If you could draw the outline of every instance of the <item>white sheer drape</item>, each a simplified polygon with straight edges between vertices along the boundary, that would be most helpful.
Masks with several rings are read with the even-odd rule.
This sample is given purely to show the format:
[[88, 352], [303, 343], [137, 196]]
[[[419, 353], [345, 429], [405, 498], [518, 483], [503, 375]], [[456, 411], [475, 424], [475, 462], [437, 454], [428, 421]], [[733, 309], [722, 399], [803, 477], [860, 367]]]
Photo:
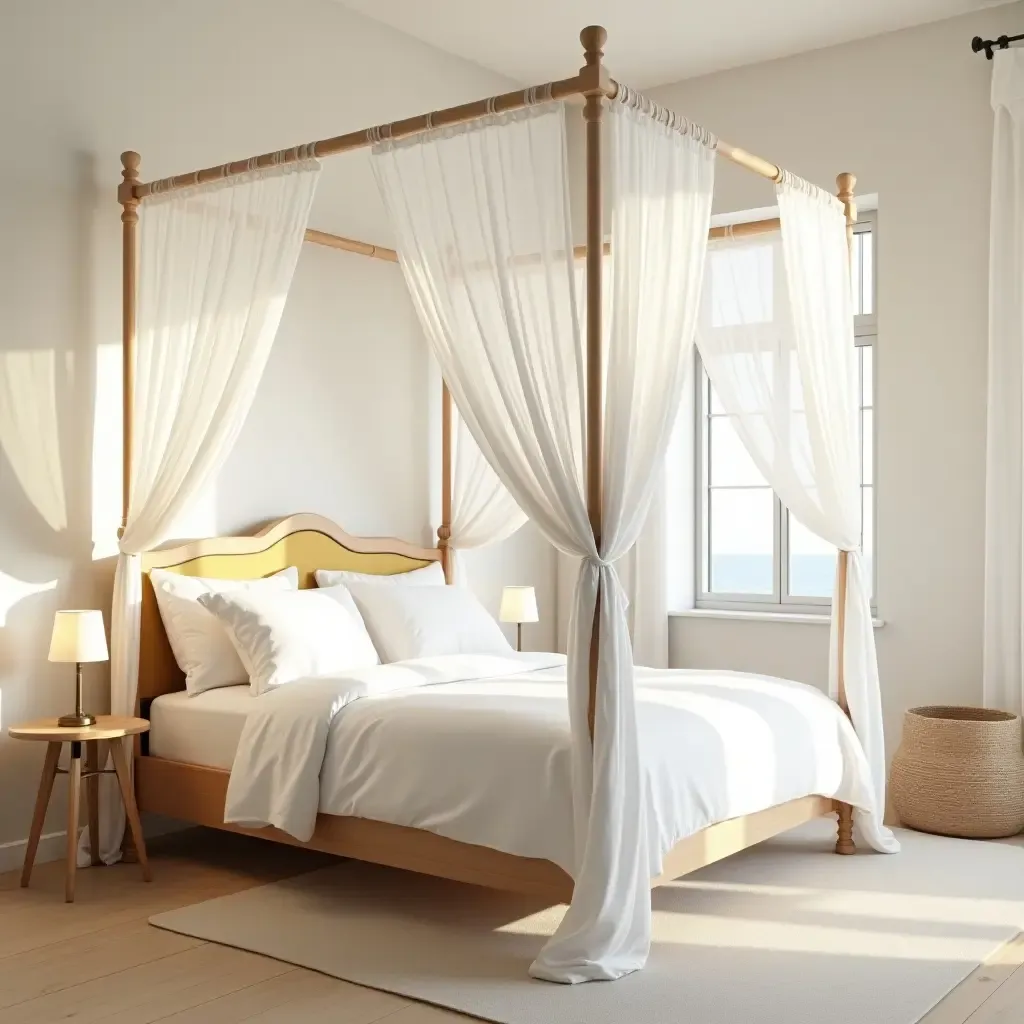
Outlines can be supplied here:
[[668, 594], [668, 531], [665, 469], [661, 466], [647, 517], [634, 545], [623, 559], [619, 572], [629, 604], [627, 616], [635, 665], [667, 669], [669, 661]]
[[991, 98], [994, 114], [994, 130], [990, 224], [988, 392], [983, 693], [985, 705], [1024, 715], [1024, 487], [1024, 241], [1024, 50], [1006, 49], [994, 53]]
[[498, 543], [510, 537], [526, 522], [527, 518], [489, 464], [457, 411], [452, 409], [452, 497], [449, 547], [454, 582], [464, 586], [468, 584], [466, 569], [459, 552]]
[[[137, 690], [141, 596], [140, 553], [161, 542], [176, 517], [219, 469], [233, 445], [250, 408], [274, 340], [301, 247], [320, 167], [316, 160], [306, 160], [147, 199], [140, 212], [138, 314], [131, 500], [115, 574], [111, 632], [111, 712], [133, 715]], [[124, 821], [121, 802], [110, 793], [102, 800], [101, 851], [107, 864], [119, 858]]]
[[[850, 714], [871, 766], [876, 803], [872, 814], [856, 813], [861, 833], [873, 848], [893, 853], [899, 846], [883, 824], [886, 770], [878, 674], [870, 607], [870, 582], [860, 549], [861, 517], [857, 369], [845, 217], [838, 199], [789, 175], [777, 188], [782, 234], [727, 241], [711, 246], [697, 342], [705, 368], [725, 411], [733, 416], [735, 428], [754, 464], [792, 514], [817, 535], [849, 554], [844, 672]], [[829, 680], [834, 697], [837, 691], [838, 665], [836, 644], [839, 602], [834, 596]]]
[[[563, 108], [548, 104], [377, 147], [373, 163], [395, 226], [407, 284], [456, 405], [486, 457], [517, 502], [557, 548], [581, 559], [568, 646], [577, 868], [573, 901], [559, 929], [530, 969], [534, 976], [561, 982], [616, 978], [644, 965], [650, 944], [650, 876], [660, 869], [649, 843], [636, 733], [632, 660], [623, 596], [614, 564], [632, 546], [643, 523], [689, 369], [713, 183], [713, 152], [706, 144], [617, 104], [608, 109], [608, 178], [613, 237], [605, 421], [603, 535], [599, 552], [588, 520], [583, 491], [584, 358], [574, 292]], [[592, 752], [587, 725], [589, 644], [599, 589], [601, 597], [595, 748]]]

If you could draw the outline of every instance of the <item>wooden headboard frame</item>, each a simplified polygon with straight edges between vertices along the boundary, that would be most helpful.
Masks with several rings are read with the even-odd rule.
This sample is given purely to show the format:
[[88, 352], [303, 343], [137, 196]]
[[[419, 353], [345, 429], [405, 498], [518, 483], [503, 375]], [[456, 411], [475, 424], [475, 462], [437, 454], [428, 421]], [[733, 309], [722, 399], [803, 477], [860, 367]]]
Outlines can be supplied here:
[[443, 559], [441, 549], [419, 547], [394, 538], [351, 536], [330, 520], [315, 514], [301, 513], [274, 521], [254, 535], [200, 539], [142, 554], [143, 585], [141, 619], [138, 701], [184, 689], [184, 676], [173, 657], [148, 573], [156, 567], [192, 576], [239, 579], [263, 578], [289, 566], [298, 566], [300, 588], [315, 587], [315, 569], [341, 569], [384, 575], [409, 571]]

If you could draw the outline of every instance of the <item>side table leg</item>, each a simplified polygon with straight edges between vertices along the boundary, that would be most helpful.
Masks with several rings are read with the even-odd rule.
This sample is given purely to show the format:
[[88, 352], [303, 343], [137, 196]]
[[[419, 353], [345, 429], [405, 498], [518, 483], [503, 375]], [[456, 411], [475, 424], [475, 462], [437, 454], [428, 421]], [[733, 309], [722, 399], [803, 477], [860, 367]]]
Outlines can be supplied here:
[[65, 901], [69, 903], [74, 902], [77, 861], [78, 833], [82, 768], [81, 749], [81, 741], [72, 741], [68, 772], [67, 821], [67, 852], [65, 882]]
[[116, 739], [110, 742], [110, 751], [117, 775], [125, 810], [126, 816], [145, 881], [151, 881], [152, 877], [132, 785], [125, 754], [123, 741]]
[[57, 770], [58, 762], [61, 750], [61, 743], [57, 742], [48, 743], [31, 826], [20, 883], [22, 887], [28, 887], [40, 837]]
[[[102, 862], [100, 854], [99, 809], [99, 774], [91, 774], [87, 780], [88, 823], [91, 860], [92, 866], [100, 866]], [[90, 741], [87, 750], [87, 767], [90, 772], [98, 772], [103, 765], [104, 743], [99, 740]]]

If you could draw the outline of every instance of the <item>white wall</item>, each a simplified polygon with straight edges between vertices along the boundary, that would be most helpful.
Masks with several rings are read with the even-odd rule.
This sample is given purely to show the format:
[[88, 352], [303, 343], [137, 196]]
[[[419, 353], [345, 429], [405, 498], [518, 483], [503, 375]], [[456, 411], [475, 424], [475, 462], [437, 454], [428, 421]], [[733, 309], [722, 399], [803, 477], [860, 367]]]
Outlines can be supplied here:
[[[4, 246], [0, 285], [0, 837], [0, 868], [20, 856], [41, 762], [41, 748], [6, 739], [7, 725], [67, 709], [74, 670], [44, 661], [55, 607], [109, 605], [111, 561], [120, 513], [120, 233], [115, 193], [122, 149], [139, 150], [146, 179], [328, 136], [506, 90], [508, 81], [348, 12], [330, 0], [135, 0], [40, 0], [4, 6], [0, 21], [0, 231]], [[290, 511], [313, 510], [335, 518], [352, 532], [389, 533], [429, 543], [436, 415], [435, 382], [396, 266], [307, 245], [265, 380], [246, 428], [222, 476], [182, 532], [229, 532]], [[365, 151], [326, 161], [312, 218], [317, 227], [388, 245], [390, 237]], [[494, 555], [475, 558], [475, 581], [494, 610], [501, 582], [533, 582], [550, 608], [554, 561], [536, 535], [525, 531]], [[86, 668], [89, 704], [102, 709], [108, 697], [106, 665]], [[62, 828], [63, 794], [60, 784], [46, 829]], [[542, 623], [529, 638], [536, 647], [550, 644], [551, 628]]]
[[[841, 170], [857, 173], [859, 193], [878, 193], [879, 336], [876, 360], [878, 613], [887, 623], [877, 634], [889, 755], [899, 740], [903, 710], [923, 703], [980, 703], [986, 389], [988, 200], [992, 117], [988, 101], [990, 64], [969, 50], [972, 35], [996, 36], [1024, 22], [1024, 6], [1019, 4], [864, 41], [688, 81], [653, 91], [658, 100], [704, 124], [723, 137], [829, 188]], [[825, 626], [674, 618], [671, 624], [673, 664], [759, 670], [824, 685], [829, 632]], [[770, 184], [719, 160], [716, 211], [744, 209], [772, 204]]]

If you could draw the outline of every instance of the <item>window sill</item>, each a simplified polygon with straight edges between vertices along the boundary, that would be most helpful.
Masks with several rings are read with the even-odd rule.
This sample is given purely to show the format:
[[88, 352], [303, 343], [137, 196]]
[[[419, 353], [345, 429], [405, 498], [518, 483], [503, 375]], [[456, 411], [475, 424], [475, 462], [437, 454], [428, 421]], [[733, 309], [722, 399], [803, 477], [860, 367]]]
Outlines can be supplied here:
[[[737, 610], [727, 609], [696, 608], [669, 612], [669, 618], [677, 617], [703, 619], [718, 619], [739, 621], [775, 622], [820, 625], [829, 625], [831, 621], [830, 614]], [[877, 629], [885, 626], [885, 621], [872, 617], [872, 626]]]

